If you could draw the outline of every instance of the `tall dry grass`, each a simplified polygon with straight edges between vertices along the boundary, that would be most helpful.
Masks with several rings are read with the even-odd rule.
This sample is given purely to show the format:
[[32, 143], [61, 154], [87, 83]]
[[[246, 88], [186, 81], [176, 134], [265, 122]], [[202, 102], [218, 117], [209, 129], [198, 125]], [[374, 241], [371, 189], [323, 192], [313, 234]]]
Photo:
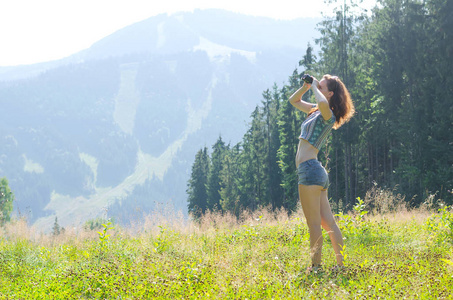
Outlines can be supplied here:
[[392, 189], [393, 190], [381, 188], [375, 185], [365, 194], [364, 202], [369, 213], [367, 217], [375, 220], [386, 219], [395, 222], [402, 222], [415, 221], [419, 223], [423, 222], [445, 204], [441, 199], [437, 199], [435, 194], [429, 194], [419, 207], [411, 207], [409, 202], [405, 196], [396, 192], [396, 188]]
[[[185, 216], [181, 211], [176, 212], [172, 206], [164, 206], [154, 212], [137, 217], [129, 226], [112, 225], [115, 227], [109, 231], [112, 237], [136, 237], [150, 236], [155, 237], [162, 233], [162, 230], [168, 230], [185, 235], [195, 234], [214, 235], [217, 231], [232, 230], [238, 229], [245, 225], [265, 224], [271, 226], [282, 224], [305, 223], [303, 212], [299, 203], [296, 211], [290, 214], [283, 209], [274, 211], [269, 207], [262, 207], [254, 211], [245, 210], [237, 217], [227, 212], [207, 211], [201, 219], [194, 220]], [[373, 187], [366, 195], [364, 201], [369, 212], [366, 218], [377, 220], [385, 218], [391, 222], [402, 222], [413, 221], [422, 222], [437, 211], [438, 203], [434, 195], [430, 195], [419, 208], [410, 208], [404, 196], [400, 194], [396, 194], [394, 190], [383, 189], [378, 187]], [[80, 226], [69, 226], [60, 234], [45, 233], [27, 223], [24, 217], [13, 220], [0, 228], [0, 239], [5, 239], [10, 241], [25, 240], [45, 246], [60, 244], [78, 244], [88, 240], [98, 240], [99, 236], [98, 232], [103, 229], [87, 230]]]

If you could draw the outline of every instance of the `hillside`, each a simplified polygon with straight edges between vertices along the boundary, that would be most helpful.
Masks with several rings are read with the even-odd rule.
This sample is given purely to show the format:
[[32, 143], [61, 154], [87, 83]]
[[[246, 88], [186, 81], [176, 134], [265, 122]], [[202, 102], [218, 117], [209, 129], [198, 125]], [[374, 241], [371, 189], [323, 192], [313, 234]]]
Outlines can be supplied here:
[[80, 224], [107, 211], [108, 215], [125, 222], [162, 205], [168, 205], [186, 214], [186, 184], [195, 153], [200, 147], [211, 144], [221, 135], [226, 142], [236, 143], [243, 135], [249, 115], [262, 98], [262, 91], [285, 81], [304, 53], [307, 44], [316, 35], [314, 19], [285, 21], [246, 16], [218, 10], [208, 10], [170, 15], [159, 15], [124, 28], [101, 40], [88, 49], [62, 60], [30, 66], [0, 68], [0, 101], [3, 110], [0, 122], [0, 177], [6, 176], [17, 199], [15, 206], [16, 212], [26, 215], [38, 228], [49, 229], [57, 216], [61, 225]]

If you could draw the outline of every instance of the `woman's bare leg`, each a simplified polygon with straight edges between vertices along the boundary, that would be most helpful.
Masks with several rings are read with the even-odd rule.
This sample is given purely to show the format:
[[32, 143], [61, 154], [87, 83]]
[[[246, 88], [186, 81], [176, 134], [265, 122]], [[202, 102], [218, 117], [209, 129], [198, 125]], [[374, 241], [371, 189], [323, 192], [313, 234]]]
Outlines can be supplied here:
[[314, 266], [318, 266], [321, 262], [321, 257], [323, 241], [321, 225], [321, 208], [320, 201], [321, 191], [322, 187], [314, 185], [309, 186], [303, 185], [299, 185], [299, 196], [304, 214], [309, 228], [310, 239], [310, 243], [312, 263]]
[[343, 266], [343, 256], [342, 252], [344, 247], [342, 235], [332, 213], [328, 199], [328, 194], [326, 189], [321, 192], [320, 210], [321, 220], [321, 224], [324, 229], [328, 232], [336, 257], [337, 263], [339, 266]]

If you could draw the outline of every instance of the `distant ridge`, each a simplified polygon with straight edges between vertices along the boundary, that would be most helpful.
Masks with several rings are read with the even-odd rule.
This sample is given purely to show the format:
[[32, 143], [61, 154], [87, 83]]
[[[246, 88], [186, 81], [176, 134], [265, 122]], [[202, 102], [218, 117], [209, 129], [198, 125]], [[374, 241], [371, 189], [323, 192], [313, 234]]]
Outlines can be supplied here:
[[[286, 47], [305, 49], [309, 41], [314, 46], [313, 40], [318, 34], [314, 27], [322, 18], [302, 18], [291, 20], [276, 20], [266, 17], [253, 17], [218, 9], [197, 10], [193, 12], [183, 12], [171, 14], [160, 14], [130, 25], [111, 34], [95, 43], [89, 48], [59, 60], [28, 65], [5, 67], [0, 67], [0, 81], [6, 81], [32, 77], [38, 75], [46, 70], [65, 65], [96, 59], [103, 59], [134, 54], [170, 54], [190, 50], [199, 43], [198, 38], [201, 36], [213, 42], [235, 48], [251, 51], [259, 49], [272, 49]], [[170, 38], [165, 34], [169, 32], [173, 33]], [[168, 38], [162, 43], [163, 34]]]

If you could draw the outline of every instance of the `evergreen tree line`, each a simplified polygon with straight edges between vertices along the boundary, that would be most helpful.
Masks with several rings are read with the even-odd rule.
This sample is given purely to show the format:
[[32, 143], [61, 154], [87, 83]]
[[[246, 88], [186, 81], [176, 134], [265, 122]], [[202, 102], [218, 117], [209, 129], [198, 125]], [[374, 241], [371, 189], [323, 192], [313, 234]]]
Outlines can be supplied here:
[[5, 223], [10, 221], [13, 208], [14, 194], [11, 190], [9, 186], [8, 181], [6, 177], [2, 177], [4, 178], [0, 178], [0, 226], [4, 225]]
[[[448, 202], [453, 201], [453, 73], [453, 0], [381, 0], [370, 16], [360, 11], [355, 2], [343, 3], [335, 8], [335, 16], [326, 18], [317, 26], [322, 36], [314, 42], [322, 49], [316, 57], [310, 44], [298, 65], [301, 72], [296, 69], [283, 87], [275, 86], [263, 92], [263, 100], [252, 113], [249, 128], [241, 142], [233, 146], [225, 144], [220, 136], [209, 154], [207, 147], [200, 149], [196, 155], [187, 189], [189, 212], [197, 216], [208, 210], [228, 211], [238, 215], [243, 208], [253, 210], [260, 206], [270, 206], [274, 209], [283, 208], [293, 211], [298, 202], [295, 157], [300, 127], [305, 115], [292, 107], [288, 101], [289, 96], [301, 85], [300, 76], [307, 72], [319, 78], [326, 73], [339, 76], [350, 91], [356, 108], [356, 114], [351, 121], [333, 133], [319, 154], [319, 158], [329, 171], [330, 181], [329, 196], [337, 208], [350, 209], [357, 197], [363, 197], [370, 188], [376, 185], [403, 194], [412, 206], [418, 205], [429, 195], [435, 194], [436, 198]], [[313, 96], [309, 92], [303, 97], [314, 102]]]

